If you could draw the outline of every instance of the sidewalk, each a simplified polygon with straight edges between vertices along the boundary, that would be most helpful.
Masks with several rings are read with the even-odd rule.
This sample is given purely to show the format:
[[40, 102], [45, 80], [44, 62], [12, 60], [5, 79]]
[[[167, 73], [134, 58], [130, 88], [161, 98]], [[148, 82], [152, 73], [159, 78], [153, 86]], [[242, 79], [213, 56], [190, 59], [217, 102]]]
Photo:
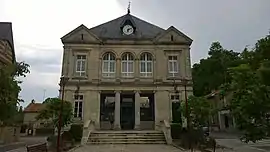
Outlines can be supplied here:
[[0, 152], [4, 152], [9, 150], [16, 149], [21, 147], [25, 147], [26, 145], [26, 143], [24, 142], [16, 142], [14, 143], [13, 143], [5, 145], [0, 145]]

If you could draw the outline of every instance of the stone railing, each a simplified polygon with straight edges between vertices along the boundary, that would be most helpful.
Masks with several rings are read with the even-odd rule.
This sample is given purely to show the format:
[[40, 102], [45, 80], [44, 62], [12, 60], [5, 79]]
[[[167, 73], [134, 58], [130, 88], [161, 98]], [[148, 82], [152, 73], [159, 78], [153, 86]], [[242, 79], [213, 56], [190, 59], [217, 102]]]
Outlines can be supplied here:
[[81, 141], [81, 145], [82, 145], [86, 144], [91, 133], [91, 132], [95, 130], [95, 122], [93, 120], [89, 120], [85, 122], [83, 128], [83, 133]]
[[161, 125], [160, 126], [163, 133], [165, 137], [167, 145], [168, 144], [172, 144], [171, 129], [169, 122], [166, 120], [160, 121]]

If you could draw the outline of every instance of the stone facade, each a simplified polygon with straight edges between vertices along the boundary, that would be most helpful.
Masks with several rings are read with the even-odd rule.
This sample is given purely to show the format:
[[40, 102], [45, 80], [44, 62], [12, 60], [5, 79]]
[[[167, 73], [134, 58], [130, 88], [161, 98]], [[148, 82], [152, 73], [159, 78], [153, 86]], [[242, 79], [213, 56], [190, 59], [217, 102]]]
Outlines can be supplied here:
[[[75, 123], [82, 123], [90, 120], [95, 122], [95, 129], [102, 129], [102, 125], [101, 110], [101, 98], [103, 94], [111, 94], [114, 98], [114, 129], [121, 129], [121, 124], [123, 96], [126, 94], [130, 95], [134, 98], [133, 103], [134, 129], [146, 128], [153, 124], [153, 130], [163, 120], [171, 121], [172, 117], [171, 106], [171, 95], [177, 91], [181, 101], [185, 99], [184, 85], [186, 85], [188, 95], [192, 95], [192, 86], [191, 81], [182, 81], [191, 79], [190, 47], [192, 40], [172, 26], [166, 30], [158, 27], [129, 14], [127, 14], [114, 20], [89, 29], [83, 25], [80, 26], [61, 38], [63, 45], [62, 76], [68, 77], [69, 79], [64, 88], [64, 100], [72, 102], [78, 112], [79, 104], [75, 102], [75, 96], [82, 95], [82, 113], [79, 118], [75, 118]], [[153, 94], [153, 119], [151, 122], [141, 120], [141, 94]], [[149, 63], [150, 69], [146, 75], [142, 69], [142, 58], [146, 54], [150, 55]], [[169, 62], [171, 56], [175, 57], [175, 67], [176, 71], [172, 76], [169, 70]], [[122, 32], [124, 24], [130, 24], [134, 29], [133, 33], [129, 35]], [[123, 61], [127, 61], [131, 64], [132, 68], [127, 72], [123, 69], [124, 65]], [[109, 61], [112, 65], [113, 70], [108, 70], [105, 66], [108, 59], [108, 54], [110, 54]], [[84, 64], [83, 70], [78, 68], [78, 64]], [[60, 97], [63, 92], [63, 87], [60, 87]], [[129, 56], [127, 60], [125, 56]]]
[[11, 64], [15, 61], [15, 57], [13, 40], [12, 27], [11, 23], [5, 22], [0, 22], [0, 65], [6, 65]]
[[8, 42], [4, 40], [0, 40], [0, 64], [4, 64], [6, 65], [11, 64], [13, 59], [12, 58], [12, 51], [11, 47]]

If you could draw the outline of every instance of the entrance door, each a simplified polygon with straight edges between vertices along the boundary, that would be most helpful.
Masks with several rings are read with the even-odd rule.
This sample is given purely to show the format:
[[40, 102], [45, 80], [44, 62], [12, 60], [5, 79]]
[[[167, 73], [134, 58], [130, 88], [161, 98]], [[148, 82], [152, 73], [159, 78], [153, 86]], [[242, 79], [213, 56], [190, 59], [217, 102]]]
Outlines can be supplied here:
[[120, 118], [121, 124], [121, 129], [125, 130], [129, 130], [134, 129], [135, 117], [134, 113], [135, 111], [134, 95], [122, 95], [121, 102], [121, 120]]

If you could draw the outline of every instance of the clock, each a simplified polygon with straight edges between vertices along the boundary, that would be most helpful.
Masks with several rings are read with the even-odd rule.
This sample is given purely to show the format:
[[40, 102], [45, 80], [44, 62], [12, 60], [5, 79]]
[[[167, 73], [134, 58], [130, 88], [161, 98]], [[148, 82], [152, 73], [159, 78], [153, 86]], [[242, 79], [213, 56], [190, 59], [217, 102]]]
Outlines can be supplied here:
[[129, 35], [133, 33], [134, 32], [134, 28], [130, 25], [125, 25], [122, 30], [124, 34]]

